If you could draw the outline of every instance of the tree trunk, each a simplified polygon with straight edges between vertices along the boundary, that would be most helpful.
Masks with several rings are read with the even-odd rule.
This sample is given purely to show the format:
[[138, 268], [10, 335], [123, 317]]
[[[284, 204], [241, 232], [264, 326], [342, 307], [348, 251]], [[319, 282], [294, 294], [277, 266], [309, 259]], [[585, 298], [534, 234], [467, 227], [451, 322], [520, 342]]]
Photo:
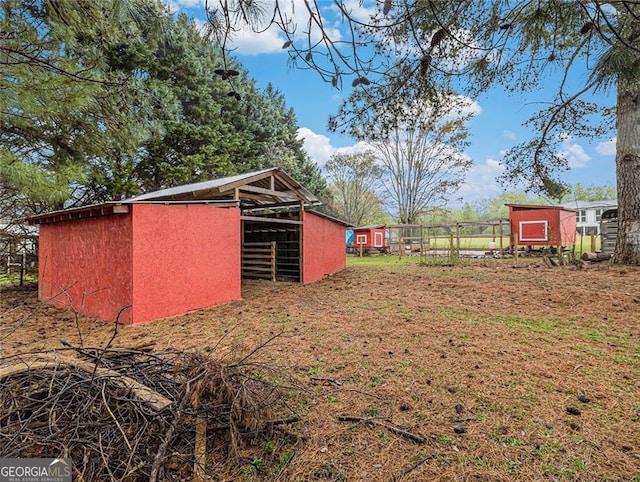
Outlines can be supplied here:
[[613, 264], [640, 265], [640, 79], [626, 79], [621, 76], [618, 82], [617, 111], [617, 135], [616, 158], [618, 201], [618, 231], [615, 251], [612, 258]]

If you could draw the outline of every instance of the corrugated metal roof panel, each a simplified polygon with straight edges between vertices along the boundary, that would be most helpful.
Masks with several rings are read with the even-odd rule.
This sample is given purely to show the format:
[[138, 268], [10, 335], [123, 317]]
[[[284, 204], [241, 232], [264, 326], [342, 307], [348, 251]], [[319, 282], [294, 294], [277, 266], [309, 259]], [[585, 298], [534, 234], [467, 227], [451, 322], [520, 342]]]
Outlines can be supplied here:
[[[252, 172], [206, 181], [168, 188], [143, 194], [126, 200], [126, 202], [161, 200], [215, 199], [229, 196], [222, 194], [234, 187], [242, 188], [242, 185], [259, 184], [261, 180], [267, 180], [272, 176], [281, 184], [275, 187], [290, 189], [295, 198], [310, 204], [320, 204], [319, 200], [283, 170], [279, 168], [270, 168], [264, 170]], [[266, 198], [264, 204], [268, 204]], [[283, 192], [283, 196], [287, 195]]]

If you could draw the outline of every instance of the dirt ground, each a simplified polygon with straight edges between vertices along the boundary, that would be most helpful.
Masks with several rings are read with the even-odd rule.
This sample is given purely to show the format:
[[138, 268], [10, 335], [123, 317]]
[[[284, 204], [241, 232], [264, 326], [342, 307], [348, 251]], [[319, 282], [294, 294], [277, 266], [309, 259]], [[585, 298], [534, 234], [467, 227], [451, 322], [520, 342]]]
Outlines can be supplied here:
[[[536, 259], [513, 261], [476, 260], [457, 266], [424, 266], [405, 260], [380, 267], [373, 259], [351, 263], [346, 270], [311, 285], [254, 281], [243, 283], [243, 300], [144, 325], [118, 327], [113, 347], [133, 347], [152, 342], [158, 351], [171, 347], [208, 352], [231, 363], [272, 339], [254, 355], [288, 371], [307, 387], [309, 396], [302, 422], [288, 429], [299, 438], [292, 443], [278, 440], [248, 449], [244, 460], [232, 460], [215, 470], [219, 480], [364, 481], [533, 481], [541, 480], [640, 481], [640, 269], [600, 265], [579, 269], [575, 266], [549, 268]], [[38, 303], [35, 288], [4, 288], [0, 292], [0, 355], [6, 361], [16, 354], [61, 349], [60, 337], [80, 346], [104, 346], [114, 333], [114, 325]]]

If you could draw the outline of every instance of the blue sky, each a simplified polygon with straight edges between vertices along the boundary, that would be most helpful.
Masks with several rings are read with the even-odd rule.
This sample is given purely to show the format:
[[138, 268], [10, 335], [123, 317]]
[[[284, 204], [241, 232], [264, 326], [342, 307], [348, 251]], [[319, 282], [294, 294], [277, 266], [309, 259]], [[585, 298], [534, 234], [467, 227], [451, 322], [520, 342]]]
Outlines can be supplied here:
[[[250, 76], [256, 81], [258, 88], [264, 88], [270, 83], [282, 93], [288, 106], [294, 109], [300, 128], [299, 135], [305, 139], [305, 148], [310, 156], [321, 167], [332, 154], [340, 152], [357, 152], [363, 150], [364, 146], [347, 137], [331, 133], [327, 128], [328, 117], [336, 112], [342, 100], [348, 96], [348, 89], [341, 91], [324, 82], [316, 72], [292, 68], [289, 64], [289, 57], [282, 47], [285, 40], [282, 34], [273, 28], [257, 37], [249, 34], [237, 36], [234, 40], [236, 49], [234, 55], [248, 71]], [[503, 170], [500, 160], [503, 153], [511, 147], [530, 138], [531, 132], [521, 125], [544, 99], [542, 86], [540, 95], [533, 94], [527, 98], [506, 94], [501, 87], [496, 87], [492, 91], [475, 101], [473, 107], [476, 114], [470, 122], [471, 144], [464, 152], [475, 162], [458, 194], [466, 202], [472, 202], [478, 199], [494, 197], [504, 190], [518, 190], [515, 186], [508, 189], [497, 184], [496, 179]], [[590, 142], [585, 139], [568, 139], [563, 142], [562, 153], [569, 161], [571, 169], [563, 178], [570, 184], [579, 182], [585, 185], [615, 185], [615, 139], [601, 139]], [[200, 22], [205, 17], [204, 0], [166, 0], [172, 12], [183, 12]], [[614, 95], [601, 93], [607, 103], [614, 104]], [[354, 8], [359, 8], [359, 0], [353, 0]], [[292, 4], [300, 4], [301, 0], [292, 0]], [[296, 11], [304, 12], [302, 7]]]

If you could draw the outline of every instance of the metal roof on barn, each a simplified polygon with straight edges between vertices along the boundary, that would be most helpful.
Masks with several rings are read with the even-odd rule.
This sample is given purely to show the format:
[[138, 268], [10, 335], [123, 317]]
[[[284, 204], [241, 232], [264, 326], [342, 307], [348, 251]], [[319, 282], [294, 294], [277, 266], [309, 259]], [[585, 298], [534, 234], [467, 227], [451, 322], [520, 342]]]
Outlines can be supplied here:
[[320, 204], [318, 199], [282, 169], [277, 167], [259, 171], [159, 190], [134, 197], [125, 201], [129, 203], [142, 202], [180, 201], [239, 200], [243, 209], [276, 207], [303, 203], [310, 206]]
[[312, 206], [322, 204], [317, 198], [282, 169], [277, 167], [268, 169], [154, 191], [120, 201], [113, 201], [92, 205], [65, 209], [38, 215], [27, 218], [28, 224], [42, 224], [114, 214], [125, 214], [129, 212], [128, 205], [138, 203], [214, 203], [221, 206], [227, 203], [240, 207], [244, 210], [283, 208], [290, 206]]

